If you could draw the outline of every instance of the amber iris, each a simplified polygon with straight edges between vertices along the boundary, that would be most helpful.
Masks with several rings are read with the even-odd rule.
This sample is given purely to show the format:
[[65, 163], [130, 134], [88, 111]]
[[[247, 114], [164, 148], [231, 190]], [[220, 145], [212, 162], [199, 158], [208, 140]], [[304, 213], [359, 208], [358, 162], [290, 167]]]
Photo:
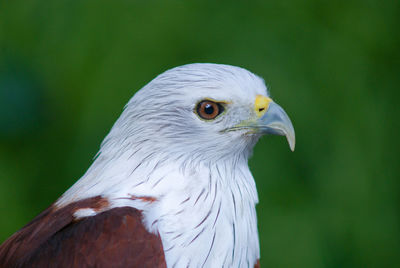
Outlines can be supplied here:
[[209, 120], [215, 119], [217, 116], [223, 112], [223, 107], [221, 104], [208, 100], [203, 100], [205, 101], [201, 101], [197, 106], [197, 113], [202, 119]]

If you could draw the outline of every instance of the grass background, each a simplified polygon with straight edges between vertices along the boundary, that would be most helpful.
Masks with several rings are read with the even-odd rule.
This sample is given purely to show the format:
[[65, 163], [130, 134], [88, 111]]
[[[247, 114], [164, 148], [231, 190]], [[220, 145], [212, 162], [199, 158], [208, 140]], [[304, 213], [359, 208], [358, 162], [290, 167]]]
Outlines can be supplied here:
[[0, 243], [20, 228], [55, 200], [85, 172], [104, 137], [128, 100], [135, 92], [162, 71], [178, 65], [194, 62], [226, 63], [246, 68], [265, 78], [273, 96], [288, 112], [296, 129], [296, 151], [291, 154], [284, 138], [267, 136], [259, 142], [250, 163], [258, 188], [260, 200], [258, 211], [262, 267], [400, 267], [399, 99], [400, 65], [400, 1], [345, 0], [329, 1], [320, 0], [246, 1], [36, 1], [0, 1]]

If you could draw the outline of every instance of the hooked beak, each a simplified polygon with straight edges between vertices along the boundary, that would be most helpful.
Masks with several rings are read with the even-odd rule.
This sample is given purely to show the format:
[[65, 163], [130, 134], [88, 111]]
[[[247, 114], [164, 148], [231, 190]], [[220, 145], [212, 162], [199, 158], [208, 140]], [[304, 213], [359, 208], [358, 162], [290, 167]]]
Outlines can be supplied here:
[[277, 104], [271, 100], [268, 105], [265, 109], [265, 113], [263, 113], [255, 123], [255, 128], [262, 134], [268, 134], [286, 136], [290, 149], [294, 152], [295, 144], [295, 132], [291, 121], [285, 111]]
[[288, 116], [284, 110], [270, 98], [262, 95], [257, 95], [254, 106], [256, 117], [257, 118], [253, 119], [247, 120], [233, 127], [226, 130], [227, 131], [231, 131], [243, 129], [251, 129], [250, 133], [268, 134], [286, 136], [290, 149], [294, 152], [295, 144], [295, 132], [292, 124]]

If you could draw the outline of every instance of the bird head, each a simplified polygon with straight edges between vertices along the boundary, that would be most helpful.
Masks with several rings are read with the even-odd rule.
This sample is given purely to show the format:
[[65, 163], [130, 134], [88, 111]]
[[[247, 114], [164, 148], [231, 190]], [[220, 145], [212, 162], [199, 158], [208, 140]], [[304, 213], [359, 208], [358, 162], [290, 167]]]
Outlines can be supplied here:
[[253, 147], [261, 136], [265, 134], [283, 135], [287, 138], [290, 148], [294, 151], [295, 141], [295, 134], [291, 121], [283, 109], [270, 98], [265, 85], [263, 79], [242, 68], [227, 65], [213, 64], [189, 64], [171, 69], [161, 74], [137, 92], [127, 105], [124, 111], [103, 143], [102, 152], [106, 152], [107, 148], [111, 150], [123, 150], [127, 148], [146, 148], [146, 152], [164, 153], [170, 157], [196, 159], [202, 161], [213, 161], [239, 155], [249, 157]]

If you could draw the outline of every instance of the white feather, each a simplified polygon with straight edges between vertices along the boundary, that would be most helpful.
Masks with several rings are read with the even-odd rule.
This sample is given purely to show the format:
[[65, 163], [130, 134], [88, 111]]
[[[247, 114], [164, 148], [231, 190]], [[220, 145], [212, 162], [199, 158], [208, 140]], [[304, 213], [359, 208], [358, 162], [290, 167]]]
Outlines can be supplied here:
[[[169, 70], [157, 77], [134, 95], [102, 144], [99, 154], [85, 175], [58, 200], [57, 205], [62, 206], [81, 199], [101, 195], [109, 199], [112, 207], [130, 206], [143, 210], [144, 224], [149, 231], [160, 234], [162, 240], [168, 267], [253, 267], [259, 257], [259, 246], [255, 206], [258, 200], [255, 184], [247, 163], [259, 135], [247, 135], [243, 132], [220, 132], [225, 128], [236, 124], [252, 116], [254, 112], [254, 101], [257, 94], [268, 95], [262, 79], [244, 69], [227, 65], [207, 64], [191, 64]], [[206, 98], [227, 102], [226, 112], [212, 121], [200, 120], [194, 111], [197, 103]], [[145, 202], [138, 199], [132, 201], [131, 196], [150, 196], [158, 200], [154, 202]], [[90, 211], [79, 211], [76, 216], [80, 217], [96, 215]]]

